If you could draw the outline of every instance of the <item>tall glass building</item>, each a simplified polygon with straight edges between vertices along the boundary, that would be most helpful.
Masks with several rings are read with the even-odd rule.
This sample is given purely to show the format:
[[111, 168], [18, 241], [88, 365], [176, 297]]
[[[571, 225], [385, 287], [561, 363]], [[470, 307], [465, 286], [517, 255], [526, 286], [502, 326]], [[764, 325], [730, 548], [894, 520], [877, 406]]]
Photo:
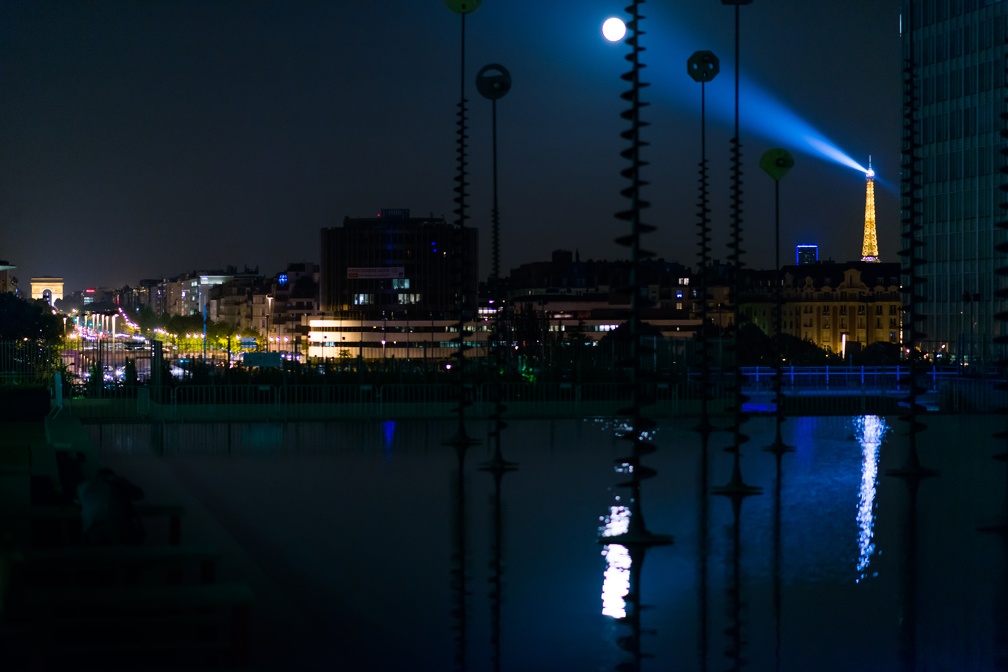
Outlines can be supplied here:
[[1004, 145], [1000, 133], [1006, 122], [1000, 117], [1008, 108], [1005, 102], [1008, 30], [1008, 0], [901, 0], [901, 35], [904, 75], [913, 74], [918, 93], [915, 105], [904, 95], [905, 114], [913, 114], [914, 133], [904, 132], [904, 232], [908, 224], [907, 157], [913, 142], [918, 162], [922, 264], [918, 275], [926, 280], [921, 293], [927, 300], [914, 307], [923, 317], [920, 328], [925, 336], [919, 346], [932, 357], [953, 358], [958, 362], [980, 365], [1005, 355], [995, 350], [993, 339], [1006, 329], [993, 318], [997, 312], [1008, 310], [1006, 302], [993, 295], [1008, 279], [995, 275], [995, 269], [1008, 266], [1008, 258], [993, 249], [1005, 236], [995, 225], [1004, 215], [998, 206], [1007, 196], [998, 189], [1005, 179], [1001, 171], [1006, 159], [1000, 152]]

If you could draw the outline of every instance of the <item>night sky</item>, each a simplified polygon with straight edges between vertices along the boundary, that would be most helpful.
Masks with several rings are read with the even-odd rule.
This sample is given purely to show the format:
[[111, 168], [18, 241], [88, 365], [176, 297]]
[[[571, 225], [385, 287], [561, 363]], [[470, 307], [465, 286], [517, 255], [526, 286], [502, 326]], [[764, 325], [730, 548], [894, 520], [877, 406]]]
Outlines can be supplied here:
[[[292, 261], [318, 261], [319, 228], [338, 225], [345, 216], [373, 216], [380, 208], [409, 208], [414, 215], [443, 215], [452, 221], [459, 83], [460, 18], [438, 0], [274, 2], [226, 1], [61, 2], [0, 0], [0, 258], [15, 264], [24, 290], [31, 276], [63, 275], [67, 289], [134, 284], [140, 279], [247, 264], [271, 276]], [[861, 257], [865, 175], [811, 151], [804, 135], [818, 132], [863, 166], [873, 156], [881, 260], [898, 262], [899, 228], [900, 75], [898, 2], [757, 0], [741, 10], [741, 94], [745, 265], [770, 268], [773, 262], [773, 182], [757, 168], [760, 155], [772, 146], [790, 149], [797, 164], [781, 183], [782, 261], [793, 263], [795, 243], [818, 243], [821, 257], [844, 261]], [[497, 62], [510, 69], [514, 88], [498, 104], [499, 179], [503, 270], [548, 257], [552, 248], [578, 249], [582, 260], [623, 257], [613, 238], [626, 232], [613, 214], [625, 207], [620, 111], [628, 46], [604, 41], [600, 26], [607, 16], [625, 16], [626, 0], [486, 0], [466, 21], [466, 96], [469, 102], [469, 223], [481, 229], [480, 277], [489, 273], [491, 192], [491, 103], [476, 93], [474, 78], [481, 66]], [[721, 74], [707, 86], [707, 144], [711, 170], [715, 258], [727, 260], [734, 63], [734, 10], [717, 0], [643, 3], [646, 122], [646, 222], [659, 227], [644, 243], [659, 256], [693, 266], [696, 261], [697, 166], [700, 156], [700, 86], [686, 74], [686, 59], [697, 49], [712, 49], [721, 59]]]

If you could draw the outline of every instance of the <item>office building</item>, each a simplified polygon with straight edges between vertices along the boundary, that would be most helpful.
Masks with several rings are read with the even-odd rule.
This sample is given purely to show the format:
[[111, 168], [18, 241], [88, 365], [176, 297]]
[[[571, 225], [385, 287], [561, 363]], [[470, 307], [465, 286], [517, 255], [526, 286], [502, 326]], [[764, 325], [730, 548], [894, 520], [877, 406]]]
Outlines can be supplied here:
[[1005, 333], [993, 316], [1008, 309], [1008, 302], [993, 295], [1006, 281], [994, 271], [1008, 265], [1005, 256], [993, 248], [1005, 238], [995, 225], [1005, 214], [998, 208], [1006, 196], [998, 189], [1003, 183], [1004, 145], [999, 133], [1004, 127], [1006, 63], [1008, 52], [1008, 2], [983, 0], [901, 0], [901, 35], [903, 67], [911, 71], [919, 93], [916, 103], [904, 96], [905, 111], [913, 115], [915, 133], [904, 130], [903, 211], [909, 213], [907, 151], [914, 150], [919, 158], [918, 212], [923, 244], [919, 274], [925, 281], [921, 293], [926, 300], [914, 306], [923, 317], [920, 328], [924, 335], [919, 346], [931, 357], [947, 352], [959, 363], [982, 364], [1004, 356], [1003, 348], [995, 350], [994, 338]]
[[476, 315], [478, 286], [477, 229], [450, 224], [442, 217], [411, 217], [409, 209], [384, 209], [374, 218], [344, 218], [343, 226], [321, 229], [320, 287], [321, 311], [335, 316], [359, 319], [451, 318], [458, 315], [459, 299], [469, 315]]
[[796, 265], [812, 264], [817, 263], [819, 258], [817, 245], [804, 244], [796, 245]]

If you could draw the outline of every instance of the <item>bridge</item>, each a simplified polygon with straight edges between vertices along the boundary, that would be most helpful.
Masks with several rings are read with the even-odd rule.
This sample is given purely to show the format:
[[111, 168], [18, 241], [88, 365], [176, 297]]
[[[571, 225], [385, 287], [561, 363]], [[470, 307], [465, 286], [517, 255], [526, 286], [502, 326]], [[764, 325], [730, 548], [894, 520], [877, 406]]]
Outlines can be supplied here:
[[[803, 397], [867, 397], [899, 400], [898, 405], [906, 405], [902, 401], [910, 392], [910, 366], [885, 366], [879, 367], [855, 366], [827, 367], [784, 367], [781, 371], [781, 394], [793, 400]], [[956, 368], [943, 368], [934, 366], [918, 371], [918, 384], [924, 391], [919, 398], [919, 403], [929, 410], [938, 410], [943, 397], [955, 401], [965, 395], [974, 396], [973, 391], [978, 389], [993, 393], [993, 382], [1005, 379], [990, 372], [983, 376]], [[741, 367], [740, 372], [743, 393], [750, 398], [746, 405], [746, 410], [757, 412], [775, 411], [773, 395], [775, 372], [773, 367]]]

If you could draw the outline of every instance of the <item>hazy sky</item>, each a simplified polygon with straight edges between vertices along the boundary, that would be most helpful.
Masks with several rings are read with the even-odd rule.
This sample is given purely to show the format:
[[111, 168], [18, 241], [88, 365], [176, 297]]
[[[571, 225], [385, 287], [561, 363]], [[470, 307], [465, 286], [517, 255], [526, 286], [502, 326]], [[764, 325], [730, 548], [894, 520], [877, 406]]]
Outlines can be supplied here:
[[[291, 261], [318, 261], [319, 229], [390, 207], [453, 218], [456, 108], [460, 90], [460, 19], [441, 0], [237, 1], [56, 2], [0, 0], [0, 258], [13, 263], [24, 287], [33, 275], [63, 275], [68, 290], [128, 283], [195, 270], [249, 265], [273, 275]], [[806, 136], [817, 133], [864, 166], [870, 153], [876, 173], [880, 256], [897, 262], [900, 125], [899, 15], [897, 1], [756, 0], [741, 10], [741, 95], [745, 263], [756, 268], [773, 266], [773, 181], [758, 169], [759, 156], [772, 146], [792, 150], [797, 164], [781, 183], [782, 259], [793, 262], [795, 243], [818, 243], [822, 257], [843, 261], [861, 257], [865, 175], [811, 152]], [[469, 112], [469, 224], [480, 228], [481, 278], [489, 271], [491, 104], [474, 89], [475, 74], [484, 64], [499, 63], [510, 69], [514, 88], [498, 103], [499, 183], [503, 269], [548, 257], [552, 248], [578, 249], [582, 259], [622, 257], [612, 239], [626, 232], [613, 214], [624, 207], [620, 159], [626, 45], [605, 43], [600, 26], [607, 16], [624, 16], [625, 0], [487, 0], [466, 19], [466, 90]], [[686, 74], [686, 60], [696, 49], [711, 49], [721, 58], [722, 71], [707, 89], [707, 143], [713, 204], [714, 256], [726, 260], [730, 189], [729, 158], [734, 88], [734, 10], [717, 0], [654, 2], [643, 3], [646, 122], [646, 222], [659, 227], [644, 243], [665, 258], [696, 265], [697, 170], [700, 154], [700, 86]]]

